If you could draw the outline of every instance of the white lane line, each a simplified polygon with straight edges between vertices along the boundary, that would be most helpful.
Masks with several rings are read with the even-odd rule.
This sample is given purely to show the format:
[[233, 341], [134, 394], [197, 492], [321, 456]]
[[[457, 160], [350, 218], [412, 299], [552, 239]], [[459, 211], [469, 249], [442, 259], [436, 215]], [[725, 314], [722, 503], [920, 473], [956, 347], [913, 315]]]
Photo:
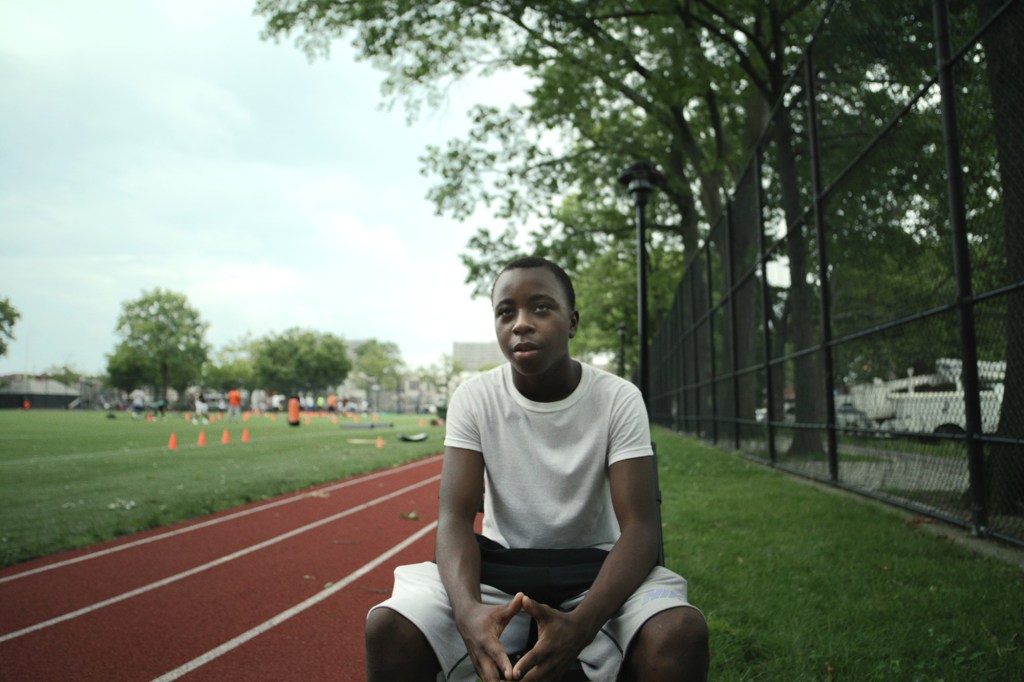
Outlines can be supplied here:
[[227, 653], [331, 596], [389, 559], [436, 528], [439, 522], [434, 521], [338, 582], [250, 630], [230, 640], [175, 669], [157, 678], [152, 682], [171, 682]]
[[203, 522], [161, 533], [113, 547], [6, 576], [0, 577], [0, 584], [97, 558], [132, 548], [191, 532], [295, 502], [378, 478], [391, 475], [436, 461], [440, 456], [433, 456], [397, 467], [350, 479], [328, 487], [320, 488], [308, 493], [292, 494], [288, 497]]
[[277, 536], [185, 571], [85, 607], [13, 632], [0, 636], [0, 643], [8, 641], [84, 615], [184, 579], [298, 535], [402, 495], [415, 489], [440, 480], [440, 474], [325, 518]]

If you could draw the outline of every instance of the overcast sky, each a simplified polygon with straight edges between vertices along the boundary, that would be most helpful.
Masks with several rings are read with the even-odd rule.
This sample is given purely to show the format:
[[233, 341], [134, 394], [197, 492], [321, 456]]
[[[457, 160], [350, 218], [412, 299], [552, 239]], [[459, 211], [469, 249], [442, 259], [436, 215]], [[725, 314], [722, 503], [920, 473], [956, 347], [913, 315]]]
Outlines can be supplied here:
[[0, 294], [21, 311], [7, 355], [0, 359], [0, 375], [67, 364], [89, 373], [103, 372], [122, 303], [157, 287], [183, 293], [209, 324], [207, 339], [216, 350], [248, 333], [258, 336], [295, 326], [334, 333], [350, 340], [373, 338], [397, 343], [410, 368], [434, 363], [457, 342], [493, 339], [488, 302], [471, 299], [458, 253], [487, 216], [463, 223], [435, 216], [425, 194], [433, 180], [419, 175], [419, 158], [428, 143], [439, 144], [467, 130], [466, 108], [479, 101], [499, 105], [525, 100], [523, 79], [504, 77], [454, 88], [449, 104], [408, 127], [404, 110], [381, 111], [380, 72], [355, 60], [348, 44], [336, 43], [330, 59], [311, 62], [292, 44], [261, 41], [262, 20], [252, 15], [253, 0], [0, 0], [0, 235]]

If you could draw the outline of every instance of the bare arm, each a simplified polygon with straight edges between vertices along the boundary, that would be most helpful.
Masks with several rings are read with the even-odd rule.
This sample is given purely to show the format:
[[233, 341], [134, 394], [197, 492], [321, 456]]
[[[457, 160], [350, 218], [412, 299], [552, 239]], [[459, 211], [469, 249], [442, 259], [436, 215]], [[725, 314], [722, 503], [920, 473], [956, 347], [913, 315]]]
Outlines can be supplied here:
[[502, 606], [485, 606], [481, 603], [480, 584], [480, 556], [473, 526], [483, 493], [483, 459], [480, 452], [448, 446], [445, 451], [441, 485], [436, 553], [438, 569], [453, 609], [456, 624], [472, 658], [477, 672], [485, 682], [511, 678], [512, 666], [498, 638], [509, 621], [521, 608], [522, 596], [518, 594], [509, 604]]
[[610, 467], [609, 472], [612, 501], [622, 534], [605, 560], [599, 573], [587, 595], [573, 612], [564, 614], [525, 598], [523, 608], [538, 620], [540, 626], [538, 642], [534, 649], [521, 659], [515, 669], [517, 680], [535, 665], [542, 678], [566, 666], [594, 639], [602, 626], [636, 590], [656, 563], [658, 554], [656, 483], [653, 457], [640, 457], [617, 462]]

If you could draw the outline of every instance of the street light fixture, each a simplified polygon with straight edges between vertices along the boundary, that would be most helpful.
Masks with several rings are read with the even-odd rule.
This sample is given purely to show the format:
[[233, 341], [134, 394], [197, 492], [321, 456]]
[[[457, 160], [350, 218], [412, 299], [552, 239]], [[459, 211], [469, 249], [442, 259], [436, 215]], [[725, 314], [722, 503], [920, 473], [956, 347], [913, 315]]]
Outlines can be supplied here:
[[637, 371], [639, 388], [646, 406], [649, 400], [648, 320], [647, 299], [647, 282], [648, 260], [646, 245], [646, 208], [650, 195], [655, 187], [663, 182], [664, 176], [652, 163], [641, 161], [628, 167], [621, 173], [619, 180], [627, 189], [633, 198], [636, 209], [638, 287], [638, 330], [639, 358]]

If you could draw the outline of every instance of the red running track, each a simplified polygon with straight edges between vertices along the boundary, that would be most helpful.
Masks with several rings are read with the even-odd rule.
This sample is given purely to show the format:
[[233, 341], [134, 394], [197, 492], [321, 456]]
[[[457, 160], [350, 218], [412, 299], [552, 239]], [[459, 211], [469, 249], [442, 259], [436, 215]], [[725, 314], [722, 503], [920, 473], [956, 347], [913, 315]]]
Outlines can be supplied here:
[[390, 594], [394, 566], [432, 557], [442, 457], [437, 456], [209, 517], [0, 570], [0, 680], [52, 680], [356, 680], [364, 678], [363, 626], [367, 610]]

